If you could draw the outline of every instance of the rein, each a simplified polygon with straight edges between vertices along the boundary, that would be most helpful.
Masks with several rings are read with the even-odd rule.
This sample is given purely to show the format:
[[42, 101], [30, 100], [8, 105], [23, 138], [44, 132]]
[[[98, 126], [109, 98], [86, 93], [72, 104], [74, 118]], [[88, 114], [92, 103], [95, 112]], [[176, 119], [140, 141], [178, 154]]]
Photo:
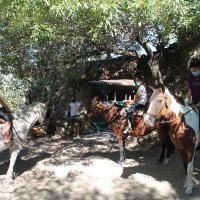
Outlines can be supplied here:
[[[108, 129], [112, 126], [110, 125], [106, 128], [103, 129], [98, 126], [97, 124], [100, 124], [109, 123], [105, 121], [106, 122], [98, 123], [92, 122], [97, 128], [103, 130], [103, 131]], [[95, 104], [96, 105], [93, 104], [92, 106], [97, 113], [98, 113], [97, 108], [97, 107], [99, 103]], [[109, 110], [117, 105], [114, 104], [112, 105], [108, 108], [105, 110]], [[116, 116], [113, 116], [112, 120], [111, 118], [111, 123], [114, 119], [115, 121]]]
[[[165, 120], [167, 121], [162, 120], [158, 120], [158, 123], [162, 124], [166, 123], [170, 123], [175, 121], [179, 119], [180, 118], [182, 117], [180, 116], [172, 120]], [[152, 114], [148, 112], [147, 113], [147, 114], [155, 119], [157, 119], [158, 115], [159, 114], [155, 115], [157, 114]], [[193, 108], [190, 109], [190, 110], [183, 114], [182, 115], [182, 116], [186, 115], [193, 110], [195, 109]], [[165, 102], [167, 106], [169, 105]], [[168, 99], [165, 97], [163, 97], [167, 99], [166, 100]], [[167, 112], [166, 115], [167, 117]], [[164, 118], [166, 118], [165, 116]], [[164, 107], [164, 104], [163, 105]]]
[[[177, 120], [178, 119], [182, 117], [181, 116], [177, 117], [177, 118], [173, 120], [163, 121], [157, 121], [162, 124], [165, 123], [170, 123]], [[190, 110], [183, 114], [182, 115], [182, 116], [186, 115], [193, 110], [195, 109], [191, 108]]]
[[112, 126], [110, 125], [106, 128], [102, 129], [101, 127], [97, 126], [97, 124], [102, 124], [107, 122], [99, 123], [92, 122], [97, 128], [103, 130], [103, 131], [108, 129]]
[[[43, 125], [44, 124], [46, 123], [41, 124], [38, 126], [34, 126], [34, 124], [37, 120], [35, 122], [31, 123], [22, 117], [18, 115], [14, 115], [20, 118], [29, 124], [30, 124], [30, 127], [39, 127]], [[21, 142], [25, 141], [21, 138], [19, 137], [21, 136], [19, 136], [17, 131], [16, 130], [14, 126], [13, 125], [13, 130], [14, 130], [17, 136], [21, 141]]]
[[[162, 106], [160, 110], [161, 111], [158, 111], [158, 107], [156, 107], [156, 111], [154, 112], [157, 114], [153, 114], [149, 112], [146, 113], [146, 114], [153, 118], [157, 120], [157, 118], [161, 112], [164, 107], [165, 104], [167, 108], [168, 108], [168, 98], [167, 96], [160, 95], [156, 96], [159, 97], [165, 98], [165, 101]], [[168, 111], [168, 109], [167, 110], [166, 114], [165, 118], [166, 118]]]
[[161, 120], [157, 120], [158, 115], [159, 115], [162, 110], [165, 104], [167, 109], [167, 110], [166, 114], [164, 118], [166, 118], [166, 117], [168, 113], [168, 107], [169, 109], [168, 101], [168, 97], [166, 96], [159, 95], [156, 97], [161, 97], [166, 99], [162, 106], [162, 107], [158, 113], [158, 108], [156, 108], [156, 114], [151, 114], [153, 113], [147, 112], [146, 114], [155, 119], [159, 122], [158, 123], [162, 124], [166, 123], [170, 123], [175, 121], [182, 117], [182, 116], [186, 115], [193, 110], [195, 109], [193, 108], [192, 108], [185, 113], [176, 118], [172, 120], [165, 120], [167, 121]]

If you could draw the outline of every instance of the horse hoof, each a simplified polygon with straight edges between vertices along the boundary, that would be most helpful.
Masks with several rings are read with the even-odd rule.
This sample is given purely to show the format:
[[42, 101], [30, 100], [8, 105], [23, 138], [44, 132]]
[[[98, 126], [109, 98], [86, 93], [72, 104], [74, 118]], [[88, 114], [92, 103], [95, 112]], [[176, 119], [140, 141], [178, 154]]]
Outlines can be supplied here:
[[125, 165], [125, 161], [118, 161], [118, 164], [122, 166], [124, 163]]
[[163, 163], [161, 162], [163, 161], [159, 159], [157, 162], [159, 164]]
[[185, 193], [190, 196], [192, 195], [192, 189], [188, 188], [185, 190]]
[[166, 159], [163, 163], [164, 166], [169, 165], [169, 159]]
[[14, 182], [12, 178], [9, 178], [7, 182], [9, 186], [10, 185], [14, 183], [12, 182]]

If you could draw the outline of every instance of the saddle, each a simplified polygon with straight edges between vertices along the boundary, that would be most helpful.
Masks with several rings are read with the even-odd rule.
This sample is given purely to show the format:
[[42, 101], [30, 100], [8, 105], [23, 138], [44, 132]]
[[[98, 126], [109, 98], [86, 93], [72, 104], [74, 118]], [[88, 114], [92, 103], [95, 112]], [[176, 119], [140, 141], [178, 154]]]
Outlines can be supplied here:
[[6, 122], [4, 120], [0, 118], [0, 124], [4, 124]]
[[145, 108], [142, 108], [132, 113], [133, 116], [142, 116], [140, 117], [144, 116], [145, 112]]
[[119, 107], [126, 107], [126, 103], [124, 102], [115, 102], [115, 105]]

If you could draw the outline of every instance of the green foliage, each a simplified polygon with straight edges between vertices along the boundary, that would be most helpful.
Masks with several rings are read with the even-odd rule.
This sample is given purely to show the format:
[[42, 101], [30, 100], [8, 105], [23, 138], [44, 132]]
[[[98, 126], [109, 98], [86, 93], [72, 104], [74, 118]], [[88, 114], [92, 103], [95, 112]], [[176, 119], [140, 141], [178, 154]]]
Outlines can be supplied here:
[[131, 51], [132, 46], [137, 42], [142, 45], [147, 41], [153, 42], [156, 46], [162, 43], [167, 44], [170, 39], [183, 37], [187, 38], [190, 35], [195, 35], [199, 34], [200, 25], [200, 7], [199, 0], [185, 1], [187, 0], [85, 0], [1, 0], [0, 5], [0, 64], [2, 69], [2, 73], [8, 74], [8, 72], [22, 79], [25, 77], [32, 83], [30, 85], [44, 81], [44, 84], [52, 79], [55, 71], [62, 72], [68, 81], [77, 80], [81, 78], [84, 68], [84, 63], [89, 57], [98, 55], [104, 53], [108, 55], [112, 53], [122, 54]]
[[26, 101], [25, 97], [27, 88], [26, 84], [27, 83], [22, 80], [14, 78], [12, 75], [6, 75], [8, 76], [2, 75], [0, 75], [0, 81], [1, 89], [0, 87], [1, 98], [3, 98], [6, 103], [11, 109], [15, 109], [16, 108], [20, 105], [25, 103]]

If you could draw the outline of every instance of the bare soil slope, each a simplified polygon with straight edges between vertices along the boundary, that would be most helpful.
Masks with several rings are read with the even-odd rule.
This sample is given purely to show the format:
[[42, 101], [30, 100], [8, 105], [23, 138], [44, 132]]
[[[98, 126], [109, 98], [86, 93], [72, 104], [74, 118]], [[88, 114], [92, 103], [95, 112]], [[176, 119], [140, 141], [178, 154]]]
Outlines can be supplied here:
[[[65, 136], [57, 135], [34, 139], [28, 137], [28, 141], [21, 153], [14, 169], [16, 176], [13, 185], [7, 185], [5, 174], [8, 168], [8, 162], [4, 162], [0, 167], [0, 183], [1, 181], [0, 196], [0, 200], [68, 200], [149, 200], [153, 199], [164, 200], [179, 200], [195, 200], [200, 199], [200, 155], [199, 151], [196, 156], [194, 175], [194, 187], [192, 196], [187, 196], [184, 192], [183, 188], [185, 177], [182, 163], [177, 154], [173, 156], [169, 165], [167, 167], [157, 163], [160, 152], [160, 144], [157, 140], [144, 143], [140, 146], [136, 146], [135, 140], [129, 142], [127, 146], [126, 157], [127, 157], [126, 164], [122, 166], [117, 165], [119, 154], [116, 140], [114, 134], [107, 132], [102, 133], [83, 135], [81, 139], [75, 139]], [[0, 157], [2, 162], [10, 158], [8, 150], [1, 153]]]

